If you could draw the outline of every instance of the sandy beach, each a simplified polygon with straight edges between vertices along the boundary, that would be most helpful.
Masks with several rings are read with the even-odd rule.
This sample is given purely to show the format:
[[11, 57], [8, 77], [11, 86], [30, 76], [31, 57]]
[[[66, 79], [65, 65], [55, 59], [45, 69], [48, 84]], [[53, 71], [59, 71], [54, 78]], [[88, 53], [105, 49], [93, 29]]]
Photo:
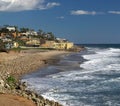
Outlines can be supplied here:
[[58, 59], [59, 56], [63, 54], [67, 54], [70, 52], [62, 51], [50, 51], [40, 52], [36, 51], [38, 52], [26, 51], [24, 51], [20, 53], [0, 53], [0, 75], [6, 75], [6, 73], [8, 73], [14, 75], [15, 77], [18, 76], [34, 71], [41, 67], [45, 66], [47, 63], [47, 61], [51, 60]]
[[[7, 74], [13, 75], [14, 77], [19, 78], [21, 75], [29, 73], [34, 71], [40, 68], [41, 67], [43, 67], [51, 60], [55, 61], [60, 56], [64, 54], [69, 54], [69, 52], [63, 51], [41, 51], [43, 52], [37, 51], [23, 51], [19, 53], [9, 52], [11, 53], [0, 53], [0, 74], [2, 78], [6, 76], [7, 76]], [[16, 96], [4, 94], [5, 95], [0, 94], [0, 106], [11, 106], [9, 105], [14, 106], [35, 106], [33, 105], [28, 103], [32, 101], [28, 101], [26, 98], [22, 98], [18, 96], [16, 98]]]

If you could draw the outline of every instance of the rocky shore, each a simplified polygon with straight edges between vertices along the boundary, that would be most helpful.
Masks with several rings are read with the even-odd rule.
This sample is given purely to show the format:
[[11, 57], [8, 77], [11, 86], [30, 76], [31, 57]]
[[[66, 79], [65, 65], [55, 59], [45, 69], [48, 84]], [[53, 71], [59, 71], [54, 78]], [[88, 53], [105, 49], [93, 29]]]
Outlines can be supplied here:
[[[0, 89], [0, 93], [3, 94], [11, 94], [15, 96], [17, 95], [18, 96], [23, 97], [28, 100], [32, 101], [31, 104], [32, 102], [36, 105], [34, 106], [63, 106], [57, 102], [53, 101], [51, 101], [42, 97], [43, 96], [39, 95], [36, 93], [32, 91], [26, 89], [27, 87], [27, 83], [18, 81], [16, 82], [15, 82], [11, 80], [11, 82], [9, 82], [5, 80], [2, 80], [1, 78], [0, 82], [1, 80]], [[0, 106], [2, 106], [1, 103]], [[13, 104], [12, 106], [14, 106]]]
[[[59, 56], [63, 55], [64, 54], [68, 54], [71, 52], [61, 51], [41, 51], [43, 52], [37, 51], [35, 52], [27, 50], [25, 51], [21, 51], [21, 53], [13, 53], [15, 52], [7, 53], [0, 53], [0, 87], [0, 96], [1, 98], [2, 94], [18, 95], [18, 96], [26, 98], [31, 101], [36, 105], [34, 106], [60, 106], [62, 105], [58, 103], [44, 98], [36, 93], [32, 91], [30, 91], [26, 89], [27, 85], [24, 81], [23, 84], [19, 79], [21, 75], [29, 73], [38, 69], [38, 68], [46, 66], [49, 63], [54, 62], [59, 60]], [[2, 106], [1, 103], [0, 106]], [[6, 104], [5, 106], [7, 106]], [[26, 104], [25, 106], [27, 106]]]

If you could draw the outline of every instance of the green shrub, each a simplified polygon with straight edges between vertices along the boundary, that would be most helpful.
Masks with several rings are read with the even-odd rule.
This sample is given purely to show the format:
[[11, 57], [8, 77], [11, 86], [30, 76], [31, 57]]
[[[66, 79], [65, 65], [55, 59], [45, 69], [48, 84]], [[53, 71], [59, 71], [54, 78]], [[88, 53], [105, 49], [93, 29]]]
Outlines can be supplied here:
[[11, 89], [14, 89], [16, 85], [16, 80], [13, 76], [9, 76], [6, 80], [8, 85], [9, 85]]
[[20, 47], [9, 49], [16, 52], [20, 52], [21, 50], [21, 48]]

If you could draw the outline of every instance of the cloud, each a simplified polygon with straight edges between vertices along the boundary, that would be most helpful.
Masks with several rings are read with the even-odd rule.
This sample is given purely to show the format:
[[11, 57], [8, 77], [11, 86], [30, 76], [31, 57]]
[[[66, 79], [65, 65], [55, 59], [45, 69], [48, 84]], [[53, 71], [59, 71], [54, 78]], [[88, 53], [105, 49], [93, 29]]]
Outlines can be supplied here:
[[114, 14], [118, 14], [119, 16], [120, 12], [120, 11], [108, 11], [108, 13]]
[[98, 15], [106, 14], [104, 12], [100, 12], [92, 11], [78, 10], [75, 11], [74, 9], [72, 12], [71, 10], [71, 15], [95, 15], [100, 14]]
[[64, 19], [66, 17], [63, 16], [61, 16], [56, 18], [60, 19]]
[[46, 8], [51, 8], [55, 6], [60, 6], [60, 3], [53, 2], [51, 3], [47, 3]]
[[98, 14], [94, 11], [90, 11], [92, 12], [88, 11], [80, 10], [73, 11], [75, 10], [71, 11], [71, 15], [95, 15]]
[[53, 2], [47, 2], [44, 0], [0, 0], [0, 11], [18, 11], [31, 10], [40, 9], [38, 10], [43, 10], [55, 7], [55, 6], [59, 6], [60, 4], [61, 3]]

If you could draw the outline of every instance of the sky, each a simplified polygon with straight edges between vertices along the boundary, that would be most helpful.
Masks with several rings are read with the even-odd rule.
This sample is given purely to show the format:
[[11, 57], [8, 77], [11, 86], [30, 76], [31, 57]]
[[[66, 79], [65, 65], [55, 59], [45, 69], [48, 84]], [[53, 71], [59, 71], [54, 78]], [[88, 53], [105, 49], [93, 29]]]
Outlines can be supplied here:
[[52, 32], [54, 33], [56, 37], [65, 38], [75, 43], [85, 44], [86, 43], [98, 43], [120, 43], [120, 0], [0, 0], [0, 26], [7, 25], [15, 25], [19, 27], [27, 27], [36, 30], [41, 29], [46, 32]]

